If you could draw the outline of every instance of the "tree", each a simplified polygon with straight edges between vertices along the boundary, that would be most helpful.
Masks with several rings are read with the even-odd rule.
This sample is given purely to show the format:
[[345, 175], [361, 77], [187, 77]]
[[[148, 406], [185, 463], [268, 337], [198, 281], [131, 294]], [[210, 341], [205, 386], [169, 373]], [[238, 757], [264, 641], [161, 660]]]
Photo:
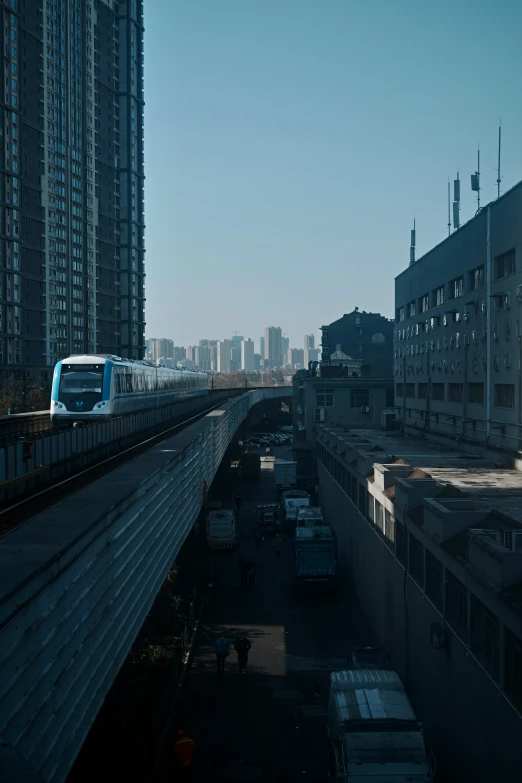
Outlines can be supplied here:
[[28, 412], [44, 410], [49, 410], [50, 406], [50, 395], [49, 390], [40, 385], [36, 379], [32, 379], [11, 377], [2, 382], [0, 386], [0, 415], [14, 414]]

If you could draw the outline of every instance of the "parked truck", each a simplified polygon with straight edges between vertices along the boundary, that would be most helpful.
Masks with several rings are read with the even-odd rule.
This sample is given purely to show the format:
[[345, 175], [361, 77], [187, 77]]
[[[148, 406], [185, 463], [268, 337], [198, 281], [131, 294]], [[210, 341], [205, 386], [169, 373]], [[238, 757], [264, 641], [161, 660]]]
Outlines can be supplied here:
[[320, 507], [315, 506], [315, 507], [310, 506], [310, 507], [299, 508], [297, 516], [297, 527], [310, 527], [310, 528], [323, 526], [324, 522], [322, 512]]
[[239, 474], [241, 479], [250, 479], [254, 480], [259, 478], [261, 469], [261, 460], [260, 453], [256, 451], [249, 451], [243, 453], [240, 459], [239, 468]]
[[277, 532], [280, 528], [280, 514], [279, 516], [280, 509], [278, 505], [274, 503], [272, 504], [260, 504], [257, 508], [257, 520], [259, 525], [264, 532]]
[[235, 514], [232, 508], [220, 508], [209, 512], [207, 519], [207, 525], [206, 529], [207, 535], [207, 543], [210, 549], [217, 550], [232, 550], [235, 548], [236, 538]]
[[276, 461], [274, 464], [274, 471], [276, 488], [281, 490], [288, 489], [296, 486], [296, 476], [297, 462], [293, 461]]
[[300, 490], [287, 490], [282, 493], [281, 504], [283, 514], [285, 521], [292, 521], [296, 522], [299, 510], [302, 508], [307, 508], [310, 504], [310, 496], [306, 491]]
[[422, 783], [433, 783], [435, 770], [433, 756], [426, 748], [421, 724], [417, 720], [400, 679], [395, 672], [383, 669], [350, 669], [331, 673], [328, 715], [329, 762], [329, 783], [404, 783], [411, 781]]
[[311, 586], [320, 587], [334, 587], [336, 574], [336, 539], [331, 529], [325, 525], [317, 527], [296, 527], [294, 543], [295, 563], [295, 580], [298, 587]]

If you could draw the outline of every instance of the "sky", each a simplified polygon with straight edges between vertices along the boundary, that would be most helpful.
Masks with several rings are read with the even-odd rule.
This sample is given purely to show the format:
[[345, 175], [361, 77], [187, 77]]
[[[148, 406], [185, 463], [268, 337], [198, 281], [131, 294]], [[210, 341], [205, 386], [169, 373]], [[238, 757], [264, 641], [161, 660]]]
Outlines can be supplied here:
[[477, 208], [469, 177], [477, 168], [477, 145], [481, 148], [482, 204], [496, 197], [498, 126], [502, 119], [502, 191], [522, 180], [522, 106], [520, 84], [522, 69], [522, 3], [518, 0], [439, 0], [432, 2], [413, 0], [146, 0], [145, 11], [146, 337], [168, 337], [185, 346], [204, 338], [223, 339], [238, 332], [257, 341], [266, 325], [280, 325], [294, 347], [303, 347], [303, 336], [358, 308], [394, 316], [394, 279], [409, 263], [410, 232], [415, 215], [418, 257], [447, 236], [447, 181], [461, 171], [461, 224], [470, 218]]

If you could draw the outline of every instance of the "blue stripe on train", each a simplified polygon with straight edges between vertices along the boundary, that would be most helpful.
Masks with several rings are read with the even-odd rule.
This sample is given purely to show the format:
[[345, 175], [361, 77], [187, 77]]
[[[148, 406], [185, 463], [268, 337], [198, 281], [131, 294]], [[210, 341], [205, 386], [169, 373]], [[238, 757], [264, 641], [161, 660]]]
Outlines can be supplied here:
[[53, 375], [51, 398], [53, 400], [58, 400], [59, 387], [61, 374], [62, 362], [60, 361], [56, 364]]
[[112, 362], [108, 361], [105, 364], [103, 379], [102, 400], [106, 401], [110, 401], [111, 383], [113, 369], [113, 365]]

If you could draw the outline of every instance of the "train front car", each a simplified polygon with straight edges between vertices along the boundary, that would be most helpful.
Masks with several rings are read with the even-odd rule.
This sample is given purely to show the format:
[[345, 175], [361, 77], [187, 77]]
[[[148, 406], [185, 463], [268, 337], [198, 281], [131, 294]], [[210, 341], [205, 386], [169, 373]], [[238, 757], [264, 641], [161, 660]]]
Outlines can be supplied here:
[[111, 386], [112, 362], [105, 357], [91, 355], [71, 356], [57, 363], [54, 372], [51, 399], [51, 406], [50, 413], [53, 426], [68, 426], [73, 423], [94, 421], [107, 419], [111, 414]]

